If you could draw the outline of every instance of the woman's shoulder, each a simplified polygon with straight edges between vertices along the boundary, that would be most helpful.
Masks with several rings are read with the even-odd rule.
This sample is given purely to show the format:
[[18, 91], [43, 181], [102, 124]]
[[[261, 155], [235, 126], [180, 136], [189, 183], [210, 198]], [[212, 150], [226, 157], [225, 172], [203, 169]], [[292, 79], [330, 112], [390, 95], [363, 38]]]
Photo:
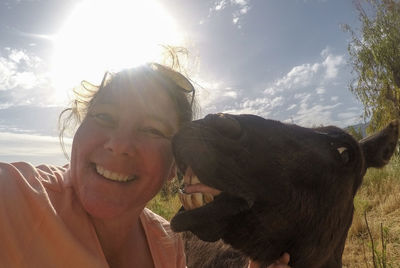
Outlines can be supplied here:
[[0, 176], [8, 176], [13, 175], [16, 171], [16, 173], [20, 173], [24, 171], [34, 170], [35, 169], [33, 165], [27, 162], [18, 162], [10, 163], [0, 162]]
[[52, 189], [53, 190], [60, 191], [62, 183], [64, 179], [66, 171], [66, 167], [59, 167], [48, 165], [42, 165], [35, 167], [31, 163], [25, 162], [3, 163], [0, 162], [0, 177], [2, 182], [7, 185], [15, 183], [29, 187], [37, 191], [42, 191], [43, 187]]
[[2, 185], [2, 190], [7, 185], [11, 186], [15, 183], [20, 184], [26, 184], [32, 187], [33, 189], [38, 190], [37, 187], [34, 187], [37, 183], [38, 174], [35, 167], [31, 164], [26, 162], [17, 162], [13, 163], [0, 163], [0, 182]]

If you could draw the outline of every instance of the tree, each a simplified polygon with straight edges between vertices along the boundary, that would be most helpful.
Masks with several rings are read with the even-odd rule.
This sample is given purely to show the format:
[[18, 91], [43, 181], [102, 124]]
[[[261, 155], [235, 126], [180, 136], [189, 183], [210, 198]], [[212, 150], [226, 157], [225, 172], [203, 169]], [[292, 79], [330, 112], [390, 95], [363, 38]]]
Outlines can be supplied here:
[[353, 126], [351, 126], [347, 128], [346, 131], [351, 135], [358, 141], [360, 141], [363, 137], [362, 131], [361, 127], [358, 127], [357, 129]]
[[381, 128], [394, 118], [400, 118], [400, 0], [354, 0], [355, 7], [359, 14], [359, 19], [361, 23], [360, 36], [348, 25], [344, 25], [344, 29], [351, 33], [352, 38], [348, 46], [348, 50], [350, 55], [350, 62], [356, 77], [350, 84], [350, 89], [364, 105], [364, 118], [370, 118], [370, 124], [367, 130], [371, 132]]

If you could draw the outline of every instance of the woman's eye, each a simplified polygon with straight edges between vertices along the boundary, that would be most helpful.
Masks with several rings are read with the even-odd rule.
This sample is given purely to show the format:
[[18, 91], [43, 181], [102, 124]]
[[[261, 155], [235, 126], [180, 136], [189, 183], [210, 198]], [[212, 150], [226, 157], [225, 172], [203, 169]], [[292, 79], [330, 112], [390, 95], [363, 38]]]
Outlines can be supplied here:
[[153, 136], [164, 138], [168, 137], [162, 132], [162, 131], [155, 128], [144, 128], [143, 130], [144, 132], [149, 134]]
[[92, 114], [92, 116], [96, 121], [104, 125], [111, 126], [115, 125], [115, 121], [111, 115], [106, 113], [96, 113]]

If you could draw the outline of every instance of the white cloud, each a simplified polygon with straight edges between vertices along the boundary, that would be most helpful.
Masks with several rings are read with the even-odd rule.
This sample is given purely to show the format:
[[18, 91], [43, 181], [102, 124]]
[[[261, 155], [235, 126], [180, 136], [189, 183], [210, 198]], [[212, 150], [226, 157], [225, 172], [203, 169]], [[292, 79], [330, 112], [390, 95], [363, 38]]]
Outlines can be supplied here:
[[31, 2], [34, 0], [15, 0], [15, 2], [19, 3], [24, 2]]
[[232, 17], [232, 23], [238, 27], [238, 28], [242, 28], [241, 22], [243, 18], [243, 16], [247, 14], [251, 8], [250, 4], [250, 0], [229, 0], [231, 1], [223, 0], [218, 0], [213, 3], [213, 7], [211, 8], [210, 9], [209, 17], [211, 17], [214, 12], [221, 12], [223, 11], [230, 12]]
[[299, 101], [299, 108], [296, 113], [297, 114], [291, 116], [291, 121], [293, 121], [297, 124], [308, 127], [313, 127], [323, 125], [332, 125], [343, 126], [341, 127], [352, 125], [360, 122], [360, 115], [361, 111], [359, 107], [349, 108], [342, 112], [343, 107], [342, 103], [338, 102], [333, 104], [324, 103], [316, 101], [316, 97], [311, 94], [299, 94], [297, 97]]
[[242, 108], [255, 107], [258, 109], [261, 108], [263, 109], [268, 108], [274, 108], [278, 106], [282, 105], [283, 101], [282, 103], [283, 98], [281, 97], [277, 97], [272, 99], [270, 98], [262, 98], [250, 99], [244, 100], [244, 101], [241, 105]]
[[226, 6], [226, 0], [220, 0], [222, 1], [217, 1], [215, 4], [214, 10], [217, 11], [219, 11], [225, 8]]
[[345, 63], [344, 58], [342, 55], [335, 56], [333, 55], [328, 55], [322, 64], [326, 69], [325, 78], [330, 79], [336, 78], [338, 74], [339, 70], [339, 66], [340, 67]]
[[306, 100], [303, 100], [300, 106], [300, 108], [296, 115], [293, 116], [294, 121], [298, 124], [303, 126], [310, 127], [322, 125], [326, 125], [332, 122], [332, 117], [333, 109], [338, 107], [341, 104], [329, 105], [325, 105], [310, 103]]
[[0, 99], [0, 103], [10, 103], [16, 105], [31, 103], [41, 105], [45, 103], [49, 104], [54, 103], [52, 97], [53, 89], [51, 85], [49, 74], [45, 72], [45, 65], [40, 58], [27, 52], [28, 51], [13, 49], [8, 47], [0, 51], [0, 92], [3, 91], [2, 99]]
[[[57, 137], [43, 136], [27, 134], [20, 134], [5, 132], [0, 132], [0, 148], [2, 148], [0, 152], [0, 161], [6, 162], [25, 161], [31, 162], [32, 164], [37, 165], [44, 163], [59, 165], [65, 165], [68, 161], [64, 156]], [[71, 139], [65, 139], [66, 150], [69, 151], [72, 143]]]
[[326, 58], [330, 53], [331, 55], [331, 49], [328, 45], [326, 48], [321, 51], [320, 56], [323, 56], [321, 57]]
[[338, 113], [338, 117], [341, 119], [353, 118], [359, 116], [360, 114], [356, 112], [355, 112], [347, 111], [349, 112], [344, 112]]
[[322, 65], [318, 63], [310, 64], [306, 63], [308, 64], [304, 64], [297, 66], [296, 66], [286, 75], [283, 78], [279, 79], [275, 82], [275, 86], [282, 89], [278, 91], [281, 91], [285, 89], [289, 89], [300, 86], [303, 87], [309, 86], [312, 82], [316, 74], [319, 70], [321, 66]]
[[245, 99], [241, 101], [239, 105], [232, 108], [228, 110], [222, 111], [224, 112], [236, 114], [256, 114], [260, 116], [267, 117], [271, 114], [272, 111], [279, 107], [283, 105], [284, 101], [283, 97], [270, 98], [264, 97], [266, 98]]
[[250, 9], [250, 7], [248, 6], [244, 6], [244, 7], [240, 9], [240, 13], [242, 14], [246, 14]]
[[355, 110], [351, 108], [349, 108], [345, 111], [337, 114], [337, 116], [340, 122], [345, 126], [354, 125], [360, 123], [360, 122], [362, 118], [360, 110]]
[[238, 93], [236, 91], [230, 90], [232, 91], [227, 91], [223, 92], [223, 96], [226, 97], [233, 98], [231, 99], [236, 99], [238, 97]]
[[[34, 57], [32, 60], [22, 51], [12, 50], [8, 48], [4, 50], [8, 52], [7, 56], [0, 57], [0, 90], [8, 90], [20, 86], [24, 88], [28, 87], [29, 88], [35, 86], [36, 82], [35, 76], [32, 72], [20, 69], [24, 69], [22, 65], [24, 64], [29, 67], [36, 64], [32, 62], [36, 60]], [[32, 84], [27, 85], [29, 81]]]
[[324, 94], [326, 91], [326, 89], [322, 87], [318, 87], [316, 90], [316, 93], [320, 95]]
[[225, 81], [214, 81], [213, 78], [202, 79], [198, 78], [194, 78], [197, 84], [202, 86], [196, 91], [197, 102], [201, 105], [201, 109], [199, 117], [205, 116], [202, 113], [204, 108], [205, 114], [211, 113], [222, 112], [222, 110], [228, 110], [230, 105], [235, 101], [241, 97], [240, 90], [231, 88], [227, 86]]
[[302, 88], [307, 89], [312, 86], [317, 88], [316, 89], [317, 94], [324, 94], [326, 91], [326, 85], [336, 82], [334, 80], [338, 75], [340, 70], [344, 67], [345, 61], [343, 55], [335, 55], [331, 53], [329, 48], [325, 48], [320, 54], [322, 58], [320, 62], [309, 63], [305, 63], [294, 67], [285, 75], [283, 77], [276, 80], [268, 87], [264, 91], [265, 94], [270, 94], [270, 95], [290, 90], [298, 90]]
[[228, 87], [229, 83], [225, 81], [224, 83], [215, 83], [210, 87], [206, 87], [208, 89], [208, 102], [199, 101], [203, 104], [205, 114], [217, 112], [228, 112], [237, 114], [244, 113], [250, 113], [269, 118], [301, 125], [306, 126], [331, 125], [345, 126], [350, 122], [360, 121], [358, 115], [361, 109], [358, 105], [354, 111], [348, 111], [340, 117], [345, 101], [339, 103], [339, 96], [343, 96], [347, 91], [345, 82], [342, 76], [346, 75], [343, 55], [337, 55], [332, 53], [328, 47], [320, 52], [320, 59], [317, 61], [297, 65], [290, 69], [287, 73], [264, 86], [261, 86], [262, 90], [254, 89], [241, 90]]
[[325, 3], [329, 1], [327, 0], [303, 0], [305, 4], [306, 3], [316, 1], [318, 3]]
[[276, 89], [272, 87], [265, 89], [264, 92], [265, 95], [271, 95], [271, 96], [275, 95], [276, 91]]
[[247, 0], [231, 0], [231, 4], [232, 3], [239, 5], [244, 6], [248, 5], [249, 1]]
[[17, 63], [20, 63], [22, 59], [23, 60], [27, 62], [31, 61], [30, 60], [28, 56], [22, 51], [15, 50], [11, 50], [11, 52], [8, 57], [13, 61]]
[[38, 77], [32, 72], [22, 72], [18, 73], [18, 72], [13, 75], [12, 80], [13, 84], [12, 84], [11, 88], [19, 86], [25, 89], [31, 89], [38, 85], [39, 84]]
[[301, 93], [296, 93], [294, 96], [295, 99], [305, 99], [310, 97], [311, 95], [309, 93], [303, 92]]

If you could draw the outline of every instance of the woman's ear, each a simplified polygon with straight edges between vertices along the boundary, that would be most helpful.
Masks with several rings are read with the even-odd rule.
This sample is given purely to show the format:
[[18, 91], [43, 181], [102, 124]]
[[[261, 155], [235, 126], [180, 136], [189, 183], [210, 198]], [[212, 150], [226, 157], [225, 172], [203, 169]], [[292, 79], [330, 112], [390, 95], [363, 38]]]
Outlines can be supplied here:
[[170, 175], [169, 173], [167, 180], [169, 180], [169, 181], [173, 179], [173, 178], [177, 176], [177, 168], [176, 163], [177, 162], [173, 161], [170, 171]]

